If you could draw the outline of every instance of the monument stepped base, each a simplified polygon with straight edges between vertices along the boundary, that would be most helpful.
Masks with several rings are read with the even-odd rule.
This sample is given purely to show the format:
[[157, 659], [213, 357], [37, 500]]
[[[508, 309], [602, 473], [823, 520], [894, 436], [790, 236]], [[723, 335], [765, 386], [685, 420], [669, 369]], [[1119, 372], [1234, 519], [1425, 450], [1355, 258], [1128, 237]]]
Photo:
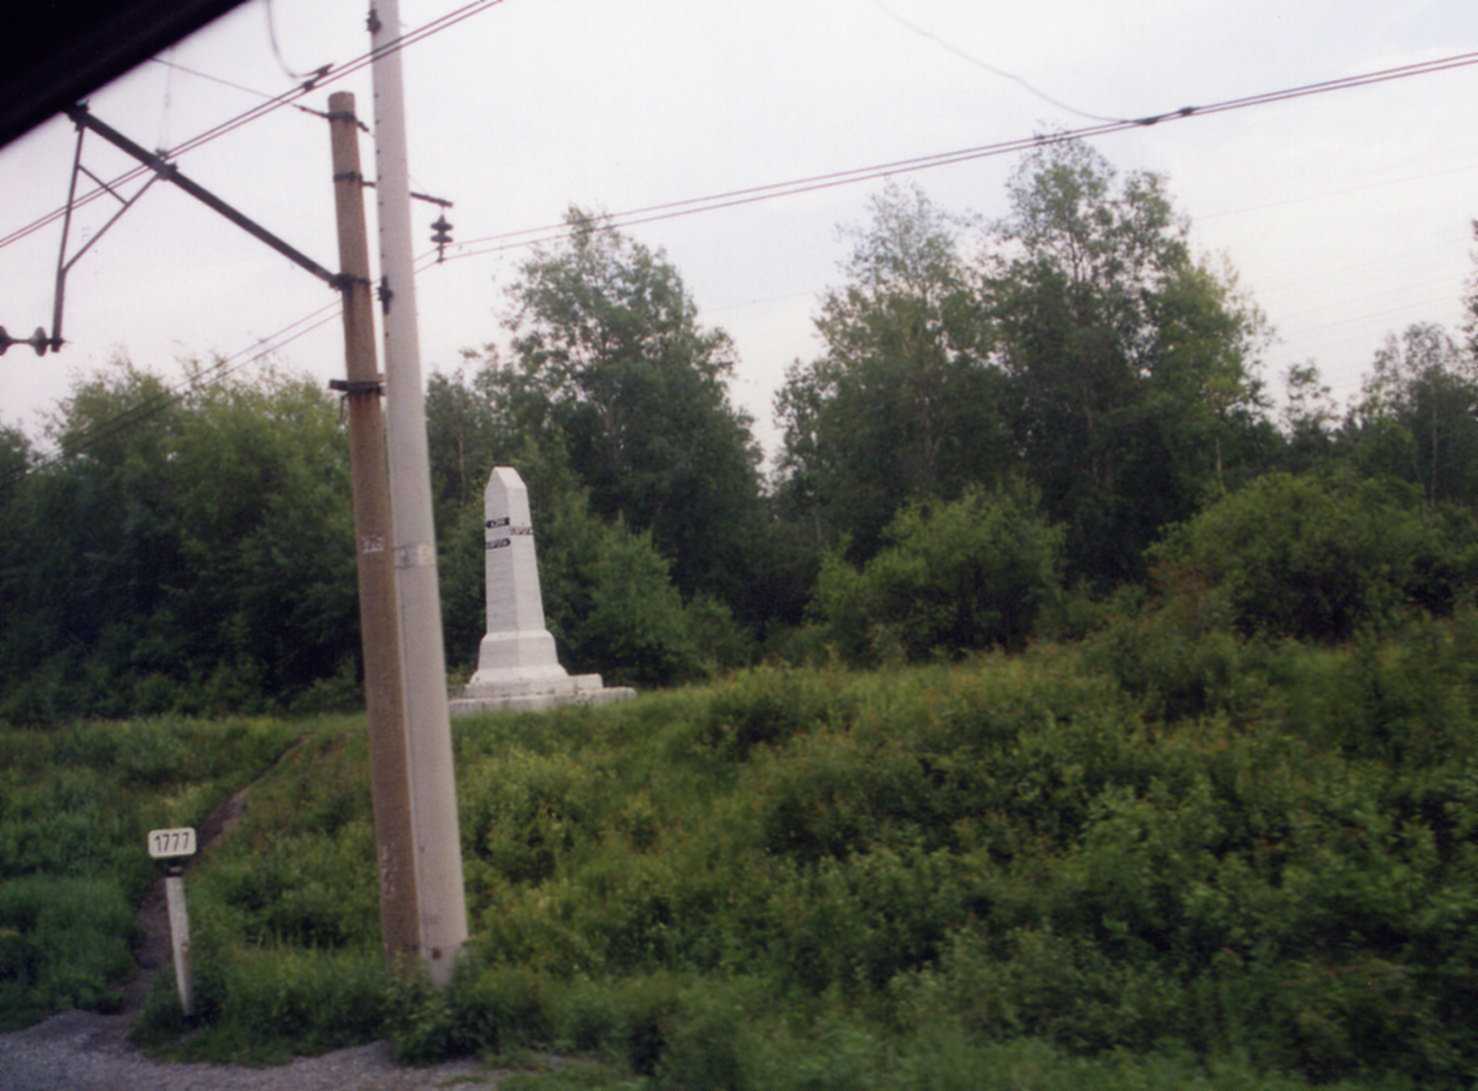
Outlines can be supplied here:
[[601, 704], [634, 698], [636, 691], [628, 687], [605, 687], [599, 674], [567, 675], [556, 678], [512, 678], [489, 681], [476, 680], [449, 702], [450, 715], [462, 716], [495, 711], [530, 711], [570, 705]]

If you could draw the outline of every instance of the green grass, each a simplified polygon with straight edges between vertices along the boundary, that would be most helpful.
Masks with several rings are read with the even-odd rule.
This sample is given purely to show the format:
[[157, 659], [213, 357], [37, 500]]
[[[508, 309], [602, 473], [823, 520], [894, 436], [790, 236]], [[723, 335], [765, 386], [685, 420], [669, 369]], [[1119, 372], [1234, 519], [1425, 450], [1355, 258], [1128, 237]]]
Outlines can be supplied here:
[[60, 1009], [116, 1010], [121, 1001], [119, 988], [131, 971], [136, 909], [155, 873], [144, 843], [149, 828], [199, 824], [218, 803], [269, 766], [304, 726], [243, 720], [212, 723], [179, 719], [155, 719], [120, 723], [79, 723], [56, 728], [19, 730], [0, 725], [0, 1028], [14, 1029]]
[[650, 695], [624, 705], [458, 721], [454, 734], [472, 942], [449, 990], [389, 978], [380, 965], [366, 738], [358, 722], [323, 725], [257, 786], [242, 826], [190, 876], [201, 1012], [184, 1021], [163, 974], [139, 1030], [140, 1038], [179, 1057], [265, 1061], [387, 1035], [408, 1062], [474, 1052], [530, 1064], [514, 1086], [549, 1088], [1105, 1088], [1466, 1087], [1478, 1065], [1478, 745], [1474, 725], [1478, 614], [1336, 649], [1206, 640], [1163, 660], [1164, 634], [1136, 622], [1085, 646], [883, 673], [759, 669], [711, 687]]

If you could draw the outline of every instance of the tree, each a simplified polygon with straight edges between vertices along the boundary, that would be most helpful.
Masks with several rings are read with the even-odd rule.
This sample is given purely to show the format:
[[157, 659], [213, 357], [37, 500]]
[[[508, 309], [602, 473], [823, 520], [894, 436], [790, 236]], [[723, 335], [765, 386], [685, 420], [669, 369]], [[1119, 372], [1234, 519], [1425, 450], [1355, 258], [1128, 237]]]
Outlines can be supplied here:
[[1285, 403], [1280, 415], [1281, 432], [1284, 445], [1282, 464], [1289, 470], [1300, 472], [1318, 467], [1334, 456], [1339, 426], [1339, 414], [1316, 363], [1310, 360], [1303, 364], [1291, 364], [1285, 373]]
[[184, 638], [194, 676], [284, 699], [338, 673], [353, 678], [360, 652], [347, 440], [335, 400], [312, 379], [265, 368], [248, 381], [199, 383], [189, 397], [170, 451], [171, 489], [177, 508], [181, 571], [171, 579], [170, 611]]
[[24, 477], [31, 469], [35, 461], [35, 454], [30, 440], [19, 427], [0, 424], [0, 512], [3, 512], [10, 499], [15, 495]]
[[958, 497], [970, 483], [1000, 480], [1009, 459], [1005, 428], [999, 413], [1001, 375], [987, 359], [991, 332], [959, 254], [960, 220], [936, 208], [918, 188], [904, 190], [891, 186], [872, 200], [869, 224], [844, 230], [853, 245], [843, 266], [844, 284], [825, 293], [815, 323], [826, 351], [810, 363], [793, 363], [774, 405], [784, 436], [777, 494], [787, 515], [810, 525], [818, 546], [849, 534], [856, 556], [866, 557], [878, 547], [883, 526], [909, 500]]
[[1445, 330], [1433, 323], [1411, 324], [1400, 336], [1390, 335], [1375, 356], [1371, 372], [1364, 379], [1361, 400], [1349, 419], [1350, 438], [1368, 471], [1390, 473], [1419, 486], [1429, 504], [1449, 500], [1478, 503], [1478, 375], [1478, 360], [1462, 350]]
[[352, 678], [358, 644], [346, 448], [336, 405], [315, 382], [266, 371], [252, 381], [199, 382], [184, 397], [170, 393], [158, 379], [121, 360], [98, 375], [79, 381], [49, 419], [48, 434], [62, 458], [24, 477], [6, 514], [6, 533], [0, 544], [0, 687], [12, 716], [39, 719], [76, 714], [111, 715], [176, 708], [194, 711], [282, 707], [328, 677]]
[[576, 476], [589, 488], [593, 511], [606, 518], [621, 516], [634, 531], [650, 531], [685, 597], [708, 590], [735, 604], [747, 604], [748, 533], [759, 520], [758, 452], [747, 416], [731, 404], [726, 385], [736, 360], [731, 340], [722, 329], [704, 327], [678, 273], [661, 251], [653, 252], [576, 208], [567, 214], [569, 237], [557, 250], [541, 250], [526, 262], [510, 289], [513, 378], [505, 381], [510, 409], [528, 434], [563, 445]]
[[1032, 491], [1017, 484], [989, 493], [972, 487], [957, 501], [943, 503], [911, 502], [887, 525], [884, 547], [859, 570], [833, 552], [823, 567], [816, 604], [831, 636], [849, 658], [866, 663], [898, 653], [915, 660], [940, 652], [952, 654], [994, 646], [1021, 647], [1032, 632], [1040, 612], [1058, 597], [1062, 534], [1039, 517]]
[[1047, 513], [1067, 526], [1069, 567], [1075, 575], [1107, 585], [1142, 573], [1141, 553], [1163, 526], [1191, 515], [1205, 499], [1226, 489], [1226, 452], [1247, 446], [1246, 431], [1258, 428], [1262, 402], [1254, 371], [1265, 330], [1260, 314], [1238, 294], [1233, 274], [1193, 259], [1186, 241], [1187, 225], [1174, 211], [1161, 177], [1139, 171], [1121, 179], [1101, 156], [1078, 141], [1055, 141], [1025, 159], [1007, 187], [1012, 211], [992, 227], [981, 288], [997, 328], [996, 357], [1008, 377], [1013, 435], [1032, 479], [1040, 484]]
[[126, 711], [134, 680], [171, 671], [184, 651], [169, 615], [169, 586], [181, 567], [176, 497], [171, 485], [170, 452], [184, 413], [156, 378], [115, 357], [108, 368], [76, 384], [45, 421], [45, 434], [64, 458], [24, 480], [16, 537], [6, 542], [4, 605], [9, 682], [24, 682], [33, 670], [38, 678], [74, 679], [71, 693], [59, 687], [41, 703], [59, 714], [83, 710], [106, 714]]

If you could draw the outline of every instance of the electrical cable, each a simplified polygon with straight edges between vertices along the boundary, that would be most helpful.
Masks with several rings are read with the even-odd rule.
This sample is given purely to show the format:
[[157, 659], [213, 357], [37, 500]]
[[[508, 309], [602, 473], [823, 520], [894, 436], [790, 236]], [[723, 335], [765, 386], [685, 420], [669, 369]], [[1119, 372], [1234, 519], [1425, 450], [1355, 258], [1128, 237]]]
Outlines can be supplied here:
[[273, 54], [282, 70], [290, 79], [299, 80], [305, 79], [310, 74], [297, 72], [287, 65], [278, 40], [275, 24], [275, 12], [273, 0], [263, 0], [265, 8], [268, 36]]
[[1101, 122], [1121, 122], [1131, 120], [1126, 118], [1105, 116], [1080, 110], [1045, 93], [1021, 77], [981, 60], [938, 35], [900, 15], [879, 0], [873, 0], [873, 5], [890, 18], [912, 32], [933, 42], [963, 60], [992, 74], [1015, 82], [1036, 97], [1058, 108], [1083, 118]]
[[[1070, 140], [1102, 136], [1173, 121], [1219, 113], [1460, 68], [1478, 64], [1476, 51], [1197, 106], [1189, 106], [1138, 119], [1106, 122], [1050, 134], [1042, 134], [793, 179], [639, 207], [606, 216], [596, 229], [612, 230], [795, 195], [1021, 151]], [[457, 252], [446, 256], [449, 261], [563, 240], [574, 234], [567, 224], [549, 224], [468, 239], [452, 245]], [[483, 243], [497, 244], [477, 249], [465, 249]]]
[[[1187, 107], [1141, 119], [1110, 122], [1052, 134], [1039, 135], [883, 163], [646, 206], [605, 217], [597, 230], [614, 230], [889, 176], [1014, 152], [1181, 119], [1202, 116], [1478, 64], [1478, 51], [1208, 104], [1203, 107]], [[340, 304], [335, 300], [217, 363], [142, 407], [138, 415], [131, 409], [95, 426], [100, 431], [119, 421], [135, 422], [164, 408], [188, 390], [219, 381], [247, 362], [251, 362], [332, 321], [333, 315], [312, 321]], [[491, 241], [498, 244], [451, 255], [449, 261], [562, 240], [575, 233], [568, 225], [554, 224], [480, 237], [453, 245], [463, 247]], [[58, 454], [19, 473], [17, 479], [70, 457], [111, 432], [93, 438], [85, 431], [82, 445]], [[443, 17], [458, 20], [503, 0], [480, 0]], [[438, 263], [433, 250], [417, 258], [417, 274]], [[435, 20], [391, 44], [397, 49], [440, 20]], [[275, 343], [266, 343], [308, 322], [314, 323]], [[348, 73], [342, 68], [333, 79]]]
[[[20, 472], [17, 479], [55, 464], [85, 450], [120, 428], [142, 420], [175, 402], [187, 392], [222, 380], [240, 367], [257, 360], [332, 321], [338, 314], [322, 315], [342, 308], [336, 299], [236, 353], [226, 357], [155, 398], [146, 401], [84, 431], [80, 442]], [[166, 156], [173, 157], [200, 146], [311, 91], [316, 86], [337, 81], [388, 54], [405, 48], [503, 2], [503, 0], [474, 0], [355, 58], [326, 78], [311, 79], [302, 86], [267, 98], [266, 102], [216, 126], [167, 151]], [[73, 207], [84, 204], [148, 170], [140, 166], [77, 199]], [[66, 206], [0, 240], [0, 248], [22, 238], [65, 214]], [[160, 61], [168, 66], [183, 68], [170, 62]], [[217, 79], [194, 71], [205, 78]]]
[[[148, 61], [245, 93], [250, 94], [264, 100], [270, 100], [276, 97], [264, 91], [225, 79], [206, 72], [157, 57], [151, 57]], [[302, 113], [319, 118], [328, 118], [327, 112], [305, 106], [297, 102], [287, 104]], [[362, 132], [370, 132], [369, 127], [361, 120], [357, 125]], [[325, 66], [320, 70], [326, 72], [329, 66]]]
[[[473, 0], [386, 43], [377, 50], [371, 50], [336, 68], [326, 66], [310, 79], [214, 126], [162, 153], [164, 159], [175, 159], [269, 114], [318, 88], [338, 81], [372, 64], [377, 58], [405, 48], [498, 5], [505, 0]], [[0, 238], [1, 249], [61, 219], [68, 210], [63, 206]], [[149, 168], [139, 165], [111, 180], [108, 185], [114, 187], [124, 185], [147, 172]], [[77, 196], [73, 209], [90, 203], [107, 192], [107, 187], [101, 186]]]
[[169, 138], [168, 122], [172, 104], [172, 97], [174, 78], [174, 69], [166, 69], [165, 83], [160, 122], [160, 135], [155, 147], [167, 147]]
[[148, 58], [148, 63], [158, 64], [220, 85], [252, 95], [260, 99], [267, 100], [277, 97], [271, 94], [249, 86], [241, 84], [159, 56]]
[[75, 442], [15, 474], [4, 483], [8, 485], [84, 453], [125, 428], [137, 424], [176, 403], [189, 393], [221, 382], [240, 369], [278, 351], [294, 341], [341, 317], [341, 301], [336, 300], [305, 315], [243, 349], [221, 359], [162, 392], [143, 400], [113, 416], [83, 429]]

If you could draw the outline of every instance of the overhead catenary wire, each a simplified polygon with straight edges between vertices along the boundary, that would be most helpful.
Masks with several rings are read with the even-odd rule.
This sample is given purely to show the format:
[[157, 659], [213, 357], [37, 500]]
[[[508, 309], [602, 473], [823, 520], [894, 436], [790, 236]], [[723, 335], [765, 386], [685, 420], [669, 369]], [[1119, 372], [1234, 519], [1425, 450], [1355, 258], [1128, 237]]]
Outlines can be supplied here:
[[[594, 226], [596, 230], [616, 230], [927, 169], [1175, 121], [1477, 65], [1478, 51], [1465, 53], [1196, 106], [1189, 106], [1131, 121], [1117, 121], [898, 160], [644, 206], [607, 216]], [[337, 300], [285, 326], [270, 338], [256, 341], [146, 404], [138, 415], [131, 409], [94, 427], [99, 432], [126, 417], [131, 424], [159, 411], [191, 389], [223, 380], [238, 368], [259, 359], [334, 319], [333, 314], [305, 327], [312, 319], [340, 306]], [[452, 245], [463, 248], [483, 243], [495, 244], [447, 256], [449, 261], [560, 241], [575, 233], [567, 224], [551, 224], [479, 237]], [[392, 46], [402, 49], [414, 35], [428, 36], [427, 28], [453, 17], [464, 18], [503, 0], [479, 0], [398, 39]], [[81, 443], [23, 471], [22, 476], [55, 464], [101, 440], [86, 432]], [[434, 250], [417, 259], [418, 274], [437, 264]], [[291, 330], [297, 331], [265, 348], [266, 343]], [[270, 100], [275, 110], [283, 95]], [[332, 78], [348, 73], [342, 68]]]
[[273, 0], [263, 0], [265, 8], [266, 22], [269, 40], [273, 54], [282, 70], [290, 79], [301, 80], [307, 77], [310, 73], [296, 71], [287, 64], [277, 36], [274, 5]]
[[1098, 122], [1118, 122], [1131, 120], [1126, 118], [1101, 115], [1079, 109], [1048, 94], [1018, 75], [986, 62], [926, 28], [906, 18], [879, 0], [873, 0], [873, 5], [890, 18], [915, 34], [933, 42], [954, 55], [972, 65], [999, 77], [1015, 82], [1034, 96], [1056, 107], [1074, 115]]
[[[337, 299], [199, 372], [174, 387], [88, 429], [65, 449], [25, 469], [17, 477], [41, 470], [89, 449], [117, 430], [147, 418], [183, 397], [186, 393], [225, 379], [229, 375], [334, 320], [342, 306]], [[372, 63], [375, 59], [418, 42], [503, 2], [499, 0], [472, 0], [354, 59], [327, 76], [327, 67], [300, 86], [281, 93], [165, 152], [166, 159], [195, 149], [312, 91], [316, 87], [339, 80]], [[71, 201], [72, 208], [85, 204], [148, 171], [141, 165]], [[0, 240], [0, 249], [65, 215], [67, 205]], [[232, 84], [238, 89], [259, 95], [255, 90]], [[185, 68], [172, 62], [161, 61], [173, 68]], [[219, 79], [186, 69], [206, 78]]]
[[[269, 100], [277, 97], [267, 92], [239, 83], [184, 65], [159, 57], [149, 58], [149, 62], [164, 66], [216, 84], [248, 94], [264, 100]], [[298, 102], [288, 104], [302, 113], [320, 118], [327, 118], [328, 114], [324, 111], [305, 106]], [[361, 131], [369, 132], [369, 127], [362, 122], [357, 122]], [[326, 72], [329, 66], [325, 66], [322, 71]]]
[[306, 314], [227, 357], [223, 357], [172, 386], [125, 409], [121, 412], [82, 430], [80, 434], [55, 453], [41, 459], [10, 478], [10, 483], [85, 453], [124, 429], [139, 423], [178, 402], [191, 393], [219, 383], [246, 366], [256, 363], [297, 340], [340, 318], [341, 300], [335, 300]]
[[[1115, 121], [829, 172], [638, 207], [606, 216], [595, 228], [612, 230], [807, 193], [984, 158], [1003, 155], [1070, 140], [1092, 138], [1177, 121], [1460, 68], [1478, 64], [1478, 50], [1465, 53], [1196, 106], [1187, 106], [1138, 119]], [[571, 236], [569, 225], [561, 223], [508, 231], [459, 241], [447, 261], [558, 241]], [[495, 244], [475, 249], [481, 243]]]
[[[176, 159], [288, 105], [319, 88], [338, 81], [372, 64], [376, 58], [419, 42], [500, 4], [505, 0], [472, 0], [403, 34], [377, 50], [371, 50], [338, 67], [329, 66], [305, 81], [223, 121], [162, 153], [164, 159]], [[8, 246], [61, 219], [67, 212], [65, 204], [0, 238], [0, 249]], [[125, 185], [148, 171], [146, 166], [137, 166], [109, 181], [108, 186]], [[100, 186], [78, 196], [72, 204], [74, 209], [90, 203], [107, 192], [107, 186]]]

